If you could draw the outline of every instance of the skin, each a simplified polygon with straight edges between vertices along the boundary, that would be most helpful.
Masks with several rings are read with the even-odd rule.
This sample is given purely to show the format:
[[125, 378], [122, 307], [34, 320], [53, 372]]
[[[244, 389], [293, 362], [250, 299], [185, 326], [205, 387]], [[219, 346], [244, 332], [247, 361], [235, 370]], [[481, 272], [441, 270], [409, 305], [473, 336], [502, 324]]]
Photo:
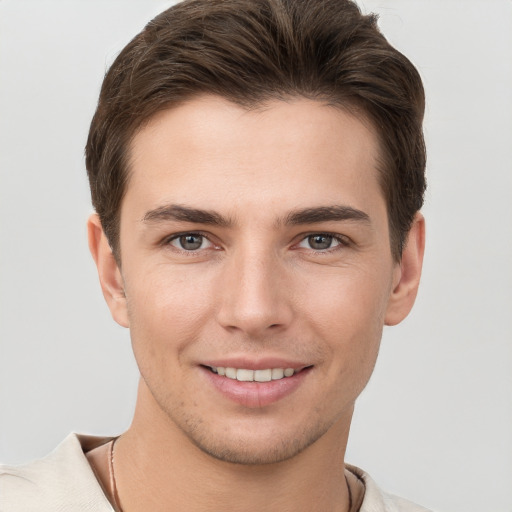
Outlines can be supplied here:
[[[132, 140], [130, 178], [121, 209], [120, 238], [121, 269], [116, 263], [96, 215], [91, 216], [88, 227], [91, 252], [97, 264], [103, 292], [115, 321], [130, 329], [133, 349], [141, 374], [136, 410], [132, 425], [116, 444], [116, 481], [123, 510], [280, 510], [347, 510], [348, 502], [343, 463], [354, 403], [372, 374], [384, 325], [396, 325], [411, 311], [419, 283], [424, 245], [424, 219], [417, 213], [400, 263], [391, 255], [386, 204], [377, 180], [378, 141], [372, 127], [344, 111], [307, 99], [276, 100], [250, 112], [219, 97], [203, 96], [157, 115]], [[265, 357], [296, 361], [309, 367], [297, 388], [281, 399], [262, 407], [232, 401], [211, 385], [204, 363], [228, 357], [256, 360]], [[172, 205], [213, 212], [221, 224], [173, 217], [169, 212]], [[345, 209], [349, 218], [312, 218], [297, 211], [335, 207]], [[186, 251], [178, 235], [193, 233], [199, 248]]]

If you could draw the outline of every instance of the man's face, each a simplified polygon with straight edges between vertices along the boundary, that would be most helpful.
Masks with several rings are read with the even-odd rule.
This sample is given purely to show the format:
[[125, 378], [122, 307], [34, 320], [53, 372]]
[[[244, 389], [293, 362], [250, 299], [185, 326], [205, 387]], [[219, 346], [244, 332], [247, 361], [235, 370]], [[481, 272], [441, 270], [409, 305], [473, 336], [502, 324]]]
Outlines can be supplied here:
[[[303, 99], [271, 102], [259, 110], [247, 111], [219, 97], [205, 96], [159, 114], [135, 136], [131, 149], [131, 175], [121, 211], [120, 248], [127, 316], [121, 323], [129, 324], [134, 351], [141, 372], [145, 414], [184, 435], [205, 452], [224, 460], [245, 463], [278, 462], [298, 453], [328, 433], [347, 434], [354, 402], [368, 381], [376, 359], [390, 296], [400, 277], [400, 268], [391, 257], [386, 206], [376, 175], [377, 139], [370, 127], [341, 110]], [[282, 376], [287, 368], [295, 371], [292, 376]]]

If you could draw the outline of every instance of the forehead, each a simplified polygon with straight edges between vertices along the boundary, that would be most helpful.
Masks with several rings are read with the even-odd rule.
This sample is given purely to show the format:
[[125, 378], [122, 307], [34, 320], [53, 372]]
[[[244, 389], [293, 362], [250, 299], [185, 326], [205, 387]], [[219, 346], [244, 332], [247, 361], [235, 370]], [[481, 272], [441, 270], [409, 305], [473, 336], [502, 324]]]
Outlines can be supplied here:
[[192, 201], [203, 207], [218, 209], [257, 203], [285, 207], [307, 207], [314, 203], [329, 204], [358, 202], [368, 191], [381, 196], [377, 172], [378, 144], [377, 137], [370, 124], [345, 111], [316, 101], [301, 99], [269, 102], [256, 109], [246, 109], [217, 96], [201, 96], [174, 108], [158, 113], [133, 139], [130, 149], [129, 180], [125, 200], [142, 199], [148, 207], [158, 207], [160, 203]]

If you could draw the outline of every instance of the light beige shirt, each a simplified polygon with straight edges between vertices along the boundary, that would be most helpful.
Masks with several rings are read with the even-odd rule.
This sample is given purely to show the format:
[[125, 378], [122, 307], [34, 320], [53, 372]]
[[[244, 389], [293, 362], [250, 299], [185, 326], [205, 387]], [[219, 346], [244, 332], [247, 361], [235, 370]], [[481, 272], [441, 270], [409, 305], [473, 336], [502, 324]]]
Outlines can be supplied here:
[[[105, 495], [86, 458], [83, 453], [110, 440], [111, 439], [71, 434], [54, 451], [44, 458], [19, 466], [0, 465], [0, 512], [113, 512], [112, 506]], [[365, 483], [365, 493], [360, 512], [429, 512], [428, 510], [403, 499], [386, 493], [380, 490], [372, 479], [365, 472], [353, 466], [347, 468]]]

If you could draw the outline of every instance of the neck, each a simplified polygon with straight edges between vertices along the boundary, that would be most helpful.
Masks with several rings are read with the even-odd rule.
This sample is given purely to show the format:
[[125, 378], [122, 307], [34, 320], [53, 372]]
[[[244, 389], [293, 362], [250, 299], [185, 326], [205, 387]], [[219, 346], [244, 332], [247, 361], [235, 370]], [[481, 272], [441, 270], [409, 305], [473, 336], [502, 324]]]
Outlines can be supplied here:
[[320, 510], [342, 512], [348, 510], [348, 490], [344, 475], [344, 458], [350, 421], [340, 421], [334, 425], [318, 440], [299, 454], [287, 460], [273, 464], [255, 465], [234, 464], [216, 459], [201, 450], [156, 407], [146, 395], [149, 391], [141, 384], [134, 421], [128, 431], [122, 435], [116, 444], [115, 453], [115, 473], [120, 503], [125, 512], [134, 512], [146, 510], [187, 510], [194, 512], [217, 510], [243, 510], [249, 512], [294, 510], [303, 511]]

